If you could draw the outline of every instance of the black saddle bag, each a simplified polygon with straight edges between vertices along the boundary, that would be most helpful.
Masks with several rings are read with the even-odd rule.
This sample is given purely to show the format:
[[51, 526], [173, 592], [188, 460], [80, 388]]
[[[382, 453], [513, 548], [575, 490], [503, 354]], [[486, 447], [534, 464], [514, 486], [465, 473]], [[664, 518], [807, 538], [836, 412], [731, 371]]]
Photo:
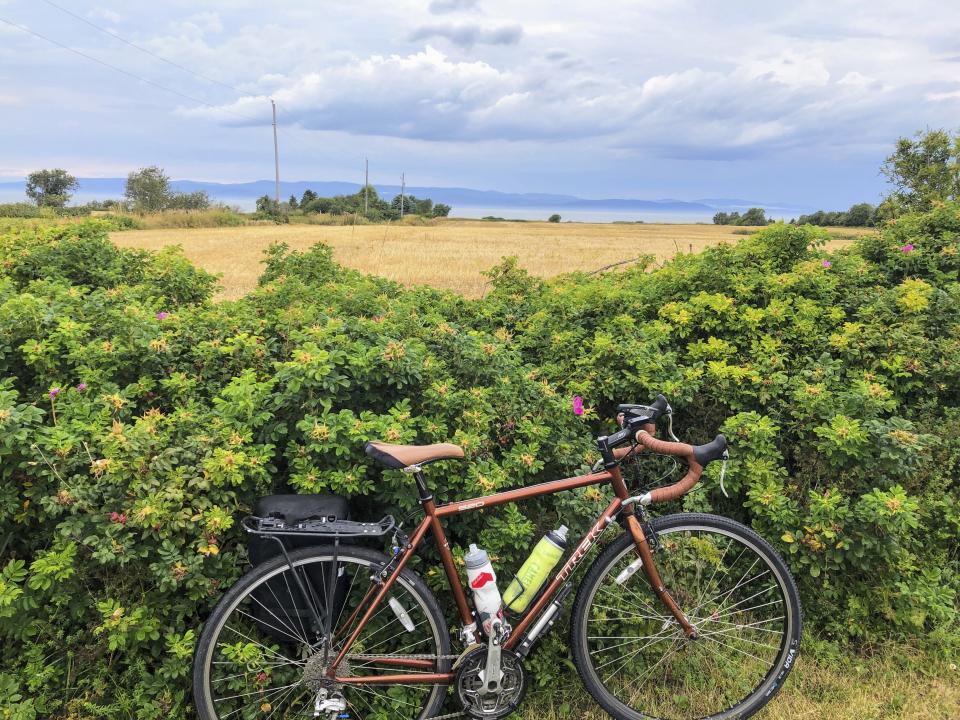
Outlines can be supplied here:
[[[322, 637], [323, 627], [318, 628], [311, 604], [315, 607], [322, 623], [327, 622], [328, 605], [331, 613], [331, 626], [335, 626], [345, 602], [348, 589], [343, 566], [334, 569], [332, 561], [298, 566], [297, 573], [309, 599], [305, 596], [288, 567], [252, 592], [251, 613], [260, 630], [279, 642], [290, 645], [300, 644], [305, 640], [312, 645]], [[288, 525], [315, 518], [350, 520], [350, 511], [347, 499], [333, 494], [313, 494], [309, 495], [274, 495], [261, 498], [255, 505], [253, 513], [256, 517], [281, 519]], [[251, 564], [257, 566], [282, 554], [277, 540], [263, 535], [249, 534], [248, 553]], [[333, 546], [333, 537], [313, 536], [278, 536], [288, 553], [304, 547]], [[342, 539], [339, 544], [350, 543], [349, 539]]]

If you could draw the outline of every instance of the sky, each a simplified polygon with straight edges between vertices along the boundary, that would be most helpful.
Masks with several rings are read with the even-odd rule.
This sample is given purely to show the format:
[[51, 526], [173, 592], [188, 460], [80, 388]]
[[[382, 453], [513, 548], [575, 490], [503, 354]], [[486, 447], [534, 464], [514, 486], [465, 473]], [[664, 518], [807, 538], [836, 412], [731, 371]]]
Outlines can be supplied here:
[[362, 180], [364, 157], [370, 160], [371, 181], [396, 184], [403, 172], [409, 184], [647, 199], [743, 198], [838, 209], [860, 201], [876, 202], [886, 187], [878, 169], [897, 137], [928, 127], [960, 128], [960, 11], [952, 2], [919, 0], [825, 1], [609, 0], [605, 2], [526, 0], [344, 0], [228, 1], [0, 0], [0, 18], [89, 56], [84, 57], [0, 21], [0, 178], [15, 179], [41, 167], [63, 167], [80, 177], [120, 177], [141, 166], [158, 164], [173, 178], [228, 182], [273, 178], [270, 98], [277, 102], [281, 172], [284, 180]]

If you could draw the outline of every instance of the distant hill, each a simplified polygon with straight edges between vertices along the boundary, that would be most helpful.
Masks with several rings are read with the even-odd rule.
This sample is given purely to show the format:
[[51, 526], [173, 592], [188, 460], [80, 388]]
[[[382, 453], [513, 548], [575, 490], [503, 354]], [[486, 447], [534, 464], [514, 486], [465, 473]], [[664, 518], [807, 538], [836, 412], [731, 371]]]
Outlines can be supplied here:
[[[805, 206], [736, 199], [713, 199], [688, 201], [672, 199], [648, 200], [628, 198], [612, 198], [590, 199], [562, 194], [536, 193], [515, 193], [454, 187], [408, 186], [406, 192], [421, 198], [430, 197], [433, 201], [453, 206], [455, 216], [458, 209], [545, 210], [562, 213], [566, 210], [572, 212], [646, 213], [665, 216], [675, 214], [707, 221], [717, 211], [743, 210], [748, 207], [763, 207], [775, 215], [796, 213], [812, 210]], [[274, 194], [274, 182], [267, 180], [238, 183], [223, 183], [186, 180], [175, 180], [170, 182], [174, 189], [185, 192], [206, 191], [214, 200], [250, 209], [257, 197]], [[308, 188], [323, 196], [355, 193], [363, 187], [357, 183], [334, 181], [282, 181], [281, 197], [285, 199], [292, 194], [298, 197]], [[75, 197], [78, 201], [122, 197], [125, 178], [79, 178], [80, 187]], [[0, 182], [0, 201], [8, 202], [24, 199], [24, 181]], [[400, 185], [373, 183], [383, 197], [391, 198], [400, 193]]]

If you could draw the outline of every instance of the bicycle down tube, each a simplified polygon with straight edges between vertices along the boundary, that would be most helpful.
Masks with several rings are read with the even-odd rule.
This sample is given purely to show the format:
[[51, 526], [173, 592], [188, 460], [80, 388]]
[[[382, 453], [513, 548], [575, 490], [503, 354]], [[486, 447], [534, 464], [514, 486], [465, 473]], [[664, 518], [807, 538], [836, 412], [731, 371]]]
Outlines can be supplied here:
[[[327, 675], [340, 684], [384, 684], [407, 683], [427, 684], [452, 681], [455, 673], [427, 673], [337, 677], [337, 669], [429, 530], [433, 532], [449, 584], [464, 624], [471, 624], [474, 620], [440, 520], [444, 517], [588, 486], [609, 483], [613, 486], [615, 496], [555, 576], [547, 588], [527, 611], [504, 644], [504, 649], [511, 650], [520, 643], [526, 630], [587, 554], [601, 534], [616, 518], [629, 494], [618, 467], [614, 466], [599, 472], [541, 483], [488, 496], [436, 505], [432, 496], [427, 490], [421, 473], [415, 473], [425, 515], [405, 546], [401, 548], [397, 564], [379, 587], [373, 585], [342, 629], [336, 631], [335, 638], [349, 627], [369, 600], [364, 615], [328, 668]], [[649, 545], [639, 522], [632, 513], [627, 518], [627, 528], [635, 541], [644, 573], [655, 594], [667, 607], [689, 637], [695, 632], [685, 616], [664, 587], [654, 563]], [[435, 665], [432, 661], [416, 658], [392, 658], [387, 664], [402, 667], [425, 669]]]

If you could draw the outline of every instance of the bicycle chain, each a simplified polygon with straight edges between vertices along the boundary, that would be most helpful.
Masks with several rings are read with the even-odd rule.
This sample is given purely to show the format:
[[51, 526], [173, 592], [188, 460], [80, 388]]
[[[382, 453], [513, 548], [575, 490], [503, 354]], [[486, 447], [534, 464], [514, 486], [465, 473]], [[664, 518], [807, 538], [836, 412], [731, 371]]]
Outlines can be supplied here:
[[408, 659], [436, 659], [440, 660], [451, 659], [457, 659], [461, 655], [409, 654], [350, 654], [346, 655], [348, 659], [366, 659], [373, 660], [385, 658]]

